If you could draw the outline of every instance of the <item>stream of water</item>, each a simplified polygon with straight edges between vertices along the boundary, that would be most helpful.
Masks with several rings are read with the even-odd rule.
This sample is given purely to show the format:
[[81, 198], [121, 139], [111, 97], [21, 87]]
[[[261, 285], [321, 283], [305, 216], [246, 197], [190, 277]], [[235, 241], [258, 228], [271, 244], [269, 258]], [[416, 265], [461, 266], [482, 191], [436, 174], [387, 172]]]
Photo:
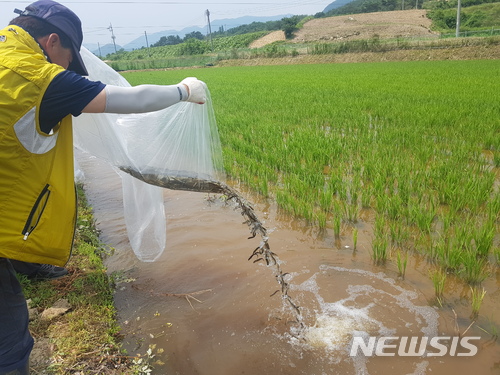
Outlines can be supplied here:
[[128, 242], [123, 215], [122, 195], [119, 176], [102, 161], [80, 154], [78, 163], [85, 174], [85, 189], [104, 242], [116, 249], [106, 262], [109, 272], [121, 275], [114, 296], [124, 336], [124, 345], [130, 354], [145, 353], [151, 346], [153, 374], [211, 375], [254, 374], [434, 374], [455, 375], [459, 373], [500, 374], [500, 346], [492, 337], [500, 325], [497, 310], [500, 298], [500, 278], [495, 274], [484, 283], [487, 291], [478, 322], [466, 331], [466, 336], [482, 337], [475, 343], [478, 353], [470, 358], [447, 354], [443, 357], [413, 356], [350, 356], [350, 348], [354, 336], [365, 337], [373, 336], [414, 337], [455, 336], [469, 327], [470, 304], [467, 286], [450, 278], [445, 292], [449, 304], [439, 309], [433, 302], [434, 292], [426, 260], [415, 255], [409, 258], [405, 280], [399, 278], [396, 266], [391, 263], [385, 266], [374, 266], [369, 252], [372, 234], [369, 213], [356, 225], [359, 231], [357, 249], [353, 250], [352, 237], [347, 227], [339, 241], [328, 231], [323, 231], [282, 213], [270, 202], [244, 192], [268, 230], [271, 249], [278, 255], [290, 286], [289, 293], [298, 305], [306, 328], [297, 339], [295, 319], [279, 293], [273, 294], [279, 286], [271, 269], [262, 262], [255, 263], [247, 260], [259, 243], [259, 238], [249, 239], [248, 229], [235, 207], [207, 194], [164, 190], [167, 219], [167, 249], [155, 263], [142, 263], [136, 259]]

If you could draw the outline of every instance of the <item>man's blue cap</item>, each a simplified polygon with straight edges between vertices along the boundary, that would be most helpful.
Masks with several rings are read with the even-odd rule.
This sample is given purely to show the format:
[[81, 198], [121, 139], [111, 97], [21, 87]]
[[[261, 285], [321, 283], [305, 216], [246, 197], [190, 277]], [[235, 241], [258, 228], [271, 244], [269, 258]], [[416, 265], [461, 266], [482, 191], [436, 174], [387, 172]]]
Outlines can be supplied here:
[[24, 11], [17, 9], [13, 12], [20, 14], [22, 16], [29, 16], [41, 19], [49, 23], [57, 28], [67, 36], [71, 40], [73, 53], [73, 59], [68, 69], [82, 75], [88, 75], [87, 69], [86, 69], [80, 54], [80, 50], [83, 39], [83, 34], [80, 20], [76, 14], [66, 7], [54, 1], [48, 0], [39, 0], [26, 7]]

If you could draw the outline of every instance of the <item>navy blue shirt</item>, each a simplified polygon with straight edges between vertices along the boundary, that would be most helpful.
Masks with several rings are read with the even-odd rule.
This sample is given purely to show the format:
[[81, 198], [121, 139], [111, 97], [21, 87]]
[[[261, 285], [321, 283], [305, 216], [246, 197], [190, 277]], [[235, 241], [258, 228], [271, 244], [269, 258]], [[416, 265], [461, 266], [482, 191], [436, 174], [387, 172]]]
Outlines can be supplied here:
[[99, 81], [91, 81], [74, 72], [67, 70], [58, 74], [49, 85], [42, 100], [40, 108], [40, 126], [42, 131], [48, 134], [63, 118], [70, 114], [74, 116], [79, 116], [84, 108], [104, 89], [105, 85]]

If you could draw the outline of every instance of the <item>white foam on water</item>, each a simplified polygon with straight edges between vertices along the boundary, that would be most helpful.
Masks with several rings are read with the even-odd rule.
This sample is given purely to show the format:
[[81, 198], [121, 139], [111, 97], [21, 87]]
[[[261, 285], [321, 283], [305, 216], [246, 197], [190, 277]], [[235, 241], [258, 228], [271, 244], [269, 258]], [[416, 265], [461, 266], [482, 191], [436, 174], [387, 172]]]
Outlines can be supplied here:
[[[330, 362], [351, 361], [357, 374], [368, 374], [368, 363], [369, 359], [361, 355], [354, 357], [349, 357], [350, 347], [354, 336], [397, 336], [400, 330], [413, 329], [413, 334], [422, 334], [429, 337], [437, 336], [439, 314], [431, 307], [425, 305], [421, 306], [413, 302], [419, 295], [415, 292], [404, 288], [382, 273], [374, 273], [369, 271], [332, 266], [322, 265], [319, 272], [314, 273], [310, 278], [298, 285], [291, 284], [291, 288], [295, 291], [312, 293], [319, 307], [313, 311], [302, 310], [303, 314], [310, 314], [315, 321], [313, 325], [306, 328], [302, 335], [306, 342], [301, 344], [294, 340], [294, 344], [313, 350], [322, 349], [328, 354]], [[334, 278], [336, 273], [345, 276], [353, 275], [356, 285], [348, 284], [346, 288], [347, 296], [334, 302], [327, 302], [323, 296], [325, 290], [321, 289], [319, 283], [330, 278]], [[428, 363], [420, 360], [416, 365], [414, 374], [425, 374]], [[342, 283], [350, 279], [343, 278]]]

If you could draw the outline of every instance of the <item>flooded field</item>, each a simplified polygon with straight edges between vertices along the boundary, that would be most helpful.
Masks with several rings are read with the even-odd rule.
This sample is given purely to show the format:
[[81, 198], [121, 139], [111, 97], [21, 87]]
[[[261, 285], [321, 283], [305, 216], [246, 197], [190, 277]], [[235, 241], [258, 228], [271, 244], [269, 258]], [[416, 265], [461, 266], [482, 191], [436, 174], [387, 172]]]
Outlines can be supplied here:
[[[341, 237], [337, 239], [329, 229], [322, 230], [282, 213], [272, 203], [242, 190], [243, 195], [250, 201], [269, 232], [269, 244], [281, 261], [280, 265], [290, 286], [289, 294], [298, 306], [305, 329], [300, 329], [293, 310], [276, 291], [280, 288], [272, 269], [261, 262], [248, 261], [260, 238], [248, 239], [250, 233], [238, 211], [215, 195], [164, 190], [167, 218], [167, 249], [155, 263], [142, 263], [136, 259], [128, 243], [123, 215], [122, 193], [119, 176], [108, 166], [94, 158], [79, 156], [79, 163], [86, 176], [85, 185], [103, 241], [116, 250], [107, 261], [108, 272], [117, 275], [116, 305], [128, 353], [145, 355], [149, 347], [153, 356], [149, 361], [155, 374], [209, 375], [232, 374], [440, 374], [472, 373], [479, 374], [500, 374], [500, 346], [495, 339], [500, 321], [497, 312], [500, 297], [498, 272], [484, 282], [486, 293], [477, 323], [471, 326], [470, 288], [450, 275], [447, 280], [443, 307], [437, 305], [429, 272], [431, 267], [424, 258], [414, 255], [409, 256], [405, 279], [401, 279], [393, 262], [385, 266], [374, 265], [371, 255], [372, 226], [367, 224], [373, 219], [369, 211], [364, 212], [356, 227], [359, 233], [355, 250], [350, 228], [343, 228]], [[349, 355], [353, 337], [387, 336], [396, 337], [457, 337], [461, 334], [481, 338], [472, 342], [477, 348], [477, 354], [471, 357], [461, 357], [468, 349], [458, 347], [454, 355], [449, 350], [445, 356], [381, 356]]]

